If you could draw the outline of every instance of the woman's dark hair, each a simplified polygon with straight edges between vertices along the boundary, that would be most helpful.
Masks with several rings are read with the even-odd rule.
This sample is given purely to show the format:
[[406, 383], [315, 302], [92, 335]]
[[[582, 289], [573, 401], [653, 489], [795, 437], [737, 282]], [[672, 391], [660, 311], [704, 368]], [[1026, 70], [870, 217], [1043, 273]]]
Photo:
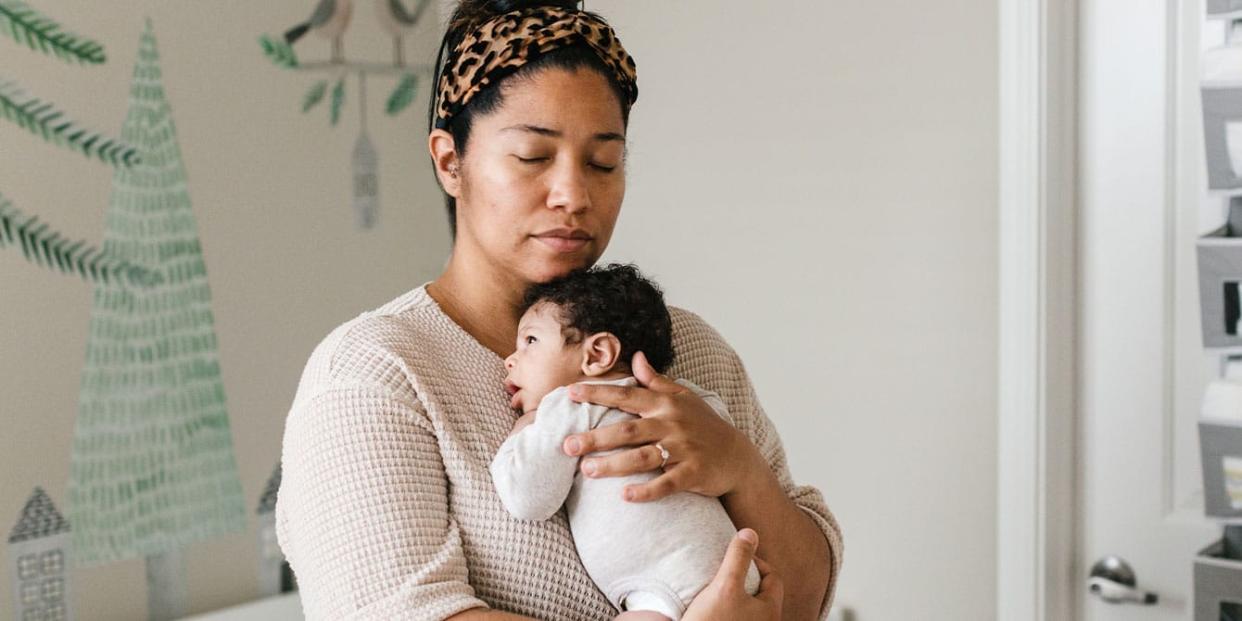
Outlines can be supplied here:
[[587, 336], [608, 331], [618, 338], [622, 347], [619, 363], [628, 368], [635, 352], [642, 351], [655, 371], [663, 374], [674, 360], [671, 318], [658, 285], [642, 276], [633, 264], [610, 264], [575, 271], [551, 281], [530, 286], [525, 293], [521, 309], [522, 314], [536, 304], [547, 302], [556, 306], [567, 344], [579, 343]]
[[[588, 45], [581, 43], [560, 48], [534, 58], [515, 72], [492, 83], [475, 95], [465, 107], [451, 119], [447, 129], [453, 137], [458, 157], [464, 157], [474, 118], [491, 113], [503, 104], [502, 85], [516, 78], [529, 77], [540, 71], [554, 68], [572, 71], [579, 69], [592, 69], [607, 78], [621, 107], [623, 125], [627, 128], [630, 109], [625, 92], [605, 64]], [[428, 133], [434, 128], [436, 115], [434, 91], [438, 86], [446, 55], [468, 34], [480, 25], [493, 17], [525, 7], [546, 6], [568, 9], [578, 9], [580, 2], [576, 0], [461, 0], [450, 18], [436, 57], [428, 115]], [[455, 240], [456, 228], [456, 200], [446, 193], [446, 205], [451, 232]]]

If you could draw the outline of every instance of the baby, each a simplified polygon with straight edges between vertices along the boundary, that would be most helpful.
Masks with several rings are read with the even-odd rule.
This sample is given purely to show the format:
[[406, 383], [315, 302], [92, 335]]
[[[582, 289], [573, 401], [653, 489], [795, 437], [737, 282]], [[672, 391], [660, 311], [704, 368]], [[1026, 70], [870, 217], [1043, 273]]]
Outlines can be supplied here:
[[[672, 361], [671, 320], [659, 288], [641, 276], [632, 265], [612, 265], [575, 272], [549, 283], [532, 286], [526, 293], [517, 336], [517, 349], [505, 362], [508, 374], [505, 382], [513, 407], [523, 413], [491, 463], [491, 474], [500, 499], [511, 514], [522, 520], [548, 520], [564, 503], [582, 564], [600, 589], [622, 613], [620, 620], [679, 620], [694, 596], [712, 580], [736, 531], [719, 500], [685, 491], [652, 502], [626, 502], [621, 495], [625, 486], [655, 479], [659, 471], [619, 477], [586, 478], [578, 472], [578, 457], [564, 455], [561, 446], [567, 436], [639, 417], [619, 410], [570, 400], [566, 386], [578, 382], [637, 386], [628, 364], [635, 352], [642, 351], [656, 372], [664, 373]], [[733, 422], [719, 396], [682, 379], [676, 381], [702, 397], [725, 421]], [[756, 593], [760, 577], [752, 562], [746, 580], [747, 593]], [[618, 451], [593, 452], [595, 458]]]

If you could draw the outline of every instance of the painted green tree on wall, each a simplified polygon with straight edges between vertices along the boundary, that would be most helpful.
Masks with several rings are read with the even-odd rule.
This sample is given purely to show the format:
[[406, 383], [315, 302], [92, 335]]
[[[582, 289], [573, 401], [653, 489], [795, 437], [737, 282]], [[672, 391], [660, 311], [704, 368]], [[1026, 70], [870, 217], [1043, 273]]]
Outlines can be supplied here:
[[143, 556], [147, 558], [151, 618], [173, 618], [184, 612], [184, 592], [177, 582], [162, 582], [181, 570], [180, 551], [187, 543], [246, 528], [246, 510], [234, 455], [218, 358], [210, 291], [170, 107], [163, 89], [155, 37], [149, 20], [141, 38], [121, 138], [141, 148], [142, 162], [115, 170], [102, 248], [111, 255], [148, 266], [162, 274], [162, 282], [147, 288], [96, 286], [72, 454], [69, 507], [76, 556], [83, 565]]
[[[26, 215], [0, 192], [0, 247], [19, 247], [28, 261], [68, 273], [76, 273], [88, 280], [101, 283], [124, 283], [145, 286], [158, 282], [160, 276], [141, 265], [108, 254], [83, 240], [76, 241], [61, 234], [35, 216]], [[118, 168], [130, 168], [141, 161], [139, 150], [123, 141], [115, 140], [81, 127], [53, 104], [28, 94], [15, 82], [0, 76], [0, 116], [52, 144], [68, 148]], [[104, 49], [99, 43], [66, 31], [56, 22], [20, 0], [0, 0], [0, 33], [31, 49], [73, 64], [94, 65], [105, 61]]]

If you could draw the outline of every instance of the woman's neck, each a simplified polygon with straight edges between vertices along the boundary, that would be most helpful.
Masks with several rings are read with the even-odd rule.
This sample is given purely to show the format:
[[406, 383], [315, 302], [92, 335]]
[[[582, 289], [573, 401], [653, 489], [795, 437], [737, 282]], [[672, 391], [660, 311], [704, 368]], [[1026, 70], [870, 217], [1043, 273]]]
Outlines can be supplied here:
[[454, 252], [442, 274], [428, 285], [427, 292], [450, 318], [484, 346], [503, 359], [511, 354], [515, 347], [519, 316], [518, 311], [525, 288], [523, 283], [515, 281], [512, 274], [499, 274], [484, 262], [469, 261], [461, 254]]

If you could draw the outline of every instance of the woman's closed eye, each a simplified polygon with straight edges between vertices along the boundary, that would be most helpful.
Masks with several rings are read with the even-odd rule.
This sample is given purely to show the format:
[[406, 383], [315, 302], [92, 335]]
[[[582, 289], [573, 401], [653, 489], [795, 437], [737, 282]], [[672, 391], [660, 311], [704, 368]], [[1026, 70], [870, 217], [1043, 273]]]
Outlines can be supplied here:
[[[513, 155], [520, 163], [534, 165], [550, 161], [552, 159], [546, 156], [526, 157], [519, 155]], [[588, 165], [595, 169], [605, 173], [615, 171], [616, 165], [608, 165], [589, 161]]]

